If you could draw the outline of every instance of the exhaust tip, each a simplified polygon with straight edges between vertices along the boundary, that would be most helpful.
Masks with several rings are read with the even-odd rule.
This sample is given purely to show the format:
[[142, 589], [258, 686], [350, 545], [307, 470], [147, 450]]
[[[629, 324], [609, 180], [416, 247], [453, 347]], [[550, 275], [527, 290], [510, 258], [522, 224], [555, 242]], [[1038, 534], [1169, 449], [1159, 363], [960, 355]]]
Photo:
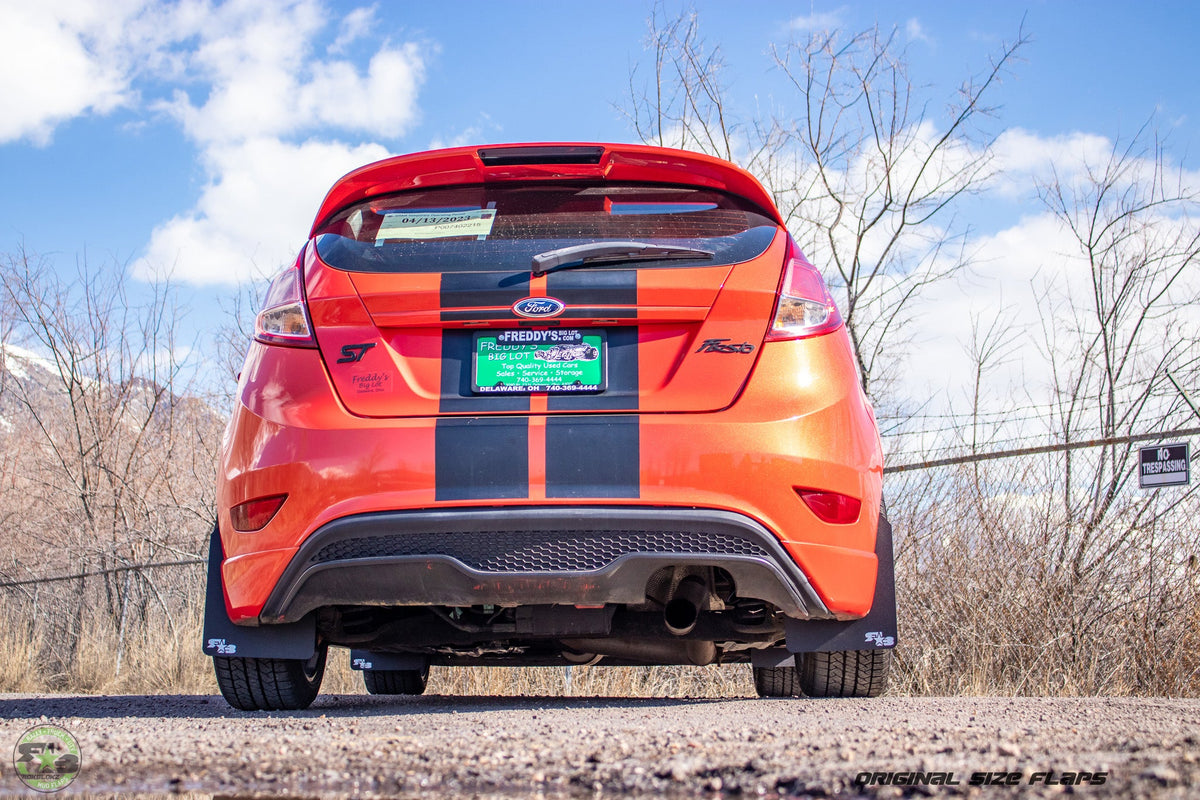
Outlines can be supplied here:
[[682, 580], [664, 608], [664, 623], [671, 634], [681, 636], [692, 632], [698, 620], [701, 607], [709, 594], [707, 585], [702, 579], [692, 576]]

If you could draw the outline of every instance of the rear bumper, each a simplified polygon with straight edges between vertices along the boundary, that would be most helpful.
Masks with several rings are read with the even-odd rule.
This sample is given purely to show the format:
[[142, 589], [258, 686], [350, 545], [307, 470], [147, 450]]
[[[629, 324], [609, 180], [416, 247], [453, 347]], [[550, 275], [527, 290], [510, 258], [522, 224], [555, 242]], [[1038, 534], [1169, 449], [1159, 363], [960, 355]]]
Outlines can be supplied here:
[[[410, 529], [396, 520], [435, 520], [433, 533], [458, 534], [470, 515], [499, 510], [515, 513], [528, 525], [533, 510], [560, 521], [578, 513], [630, 514], [662, 511], [667, 516], [733, 514], [767, 541], [772, 569], [804, 578], [744, 581], [809, 587], [811, 598], [798, 589], [777, 604], [795, 618], [817, 617], [821, 608], [840, 621], [861, 618], [871, 607], [878, 567], [875, 545], [883, 461], [872, 415], [853, 378], [853, 365], [844, 336], [765, 344], [753, 375], [734, 406], [715, 412], [674, 414], [627, 411], [557, 414], [551, 409], [517, 413], [376, 419], [352, 416], [339, 403], [316, 351], [253, 345], [243, 375], [242, 395], [224, 441], [218, 493], [218, 518], [224, 554], [222, 575], [230, 619], [239, 625], [293, 617], [311, 595], [377, 604], [385, 601], [457, 604], [479, 585], [488, 587], [471, 597], [499, 598], [530, 585], [428, 553], [382, 554], [388, 565], [359, 563], [330, 566], [308, 563], [324, 536], [388, 535]], [[862, 500], [860, 520], [843, 526], [823, 522], [800, 500], [796, 487], [838, 492]], [[235, 532], [228, 509], [247, 500], [282, 493], [289, 495], [276, 517], [260, 532]], [[615, 598], [656, 562], [660, 553], [654, 550], [603, 566]], [[590, 590], [562, 585], [540, 602], [597, 603]], [[597, 514], [595, 531], [617, 530]], [[390, 520], [382, 527], [361, 526], [367, 518]]]
[[733, 578], [737, 595], [769, 601], [791, 618], [828, 620], [832, 615], [774, 535], [748, 517], [730, 512], [689, 509], [599, 507], [475, 509], [365, 514], [340, 519], [325, 525], [306, 540], [284, 571], [263, 608], [260, 623], [294, 622], [316, 608], [333, 605], [421, 605], [634, 604], [643, 602], [651, 575], [661, 568], [678, 565], [719, 567]]

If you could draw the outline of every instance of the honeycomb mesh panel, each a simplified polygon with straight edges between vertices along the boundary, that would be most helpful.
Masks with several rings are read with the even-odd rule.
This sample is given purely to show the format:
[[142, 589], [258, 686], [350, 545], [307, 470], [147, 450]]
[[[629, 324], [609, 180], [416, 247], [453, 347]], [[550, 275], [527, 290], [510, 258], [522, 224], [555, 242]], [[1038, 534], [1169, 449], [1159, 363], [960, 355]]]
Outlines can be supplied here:
[[601, 569], [623, 556], [634, 554], [734, 555], [770, 558], [768, 551], [755, 541], [734, 534], [714, 532], [624, 530], [511, 531], [399, 534], [359, 537], [330, 543], [321, 548], [311, 560], [313, 564], [354, 559], [411, 556], [448, 556], [480, 572], [507, 573], [591, 571]]

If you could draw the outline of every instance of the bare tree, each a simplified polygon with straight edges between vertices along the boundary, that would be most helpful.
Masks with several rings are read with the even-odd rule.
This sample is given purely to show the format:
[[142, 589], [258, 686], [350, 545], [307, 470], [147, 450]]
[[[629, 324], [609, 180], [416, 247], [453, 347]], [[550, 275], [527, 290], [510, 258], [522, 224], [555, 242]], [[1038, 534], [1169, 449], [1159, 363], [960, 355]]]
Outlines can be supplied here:
[[660, 146], [701, 151], [738, 163], [760, 176], [769, 170], [776, 146], [771, 129], [771, 121], [759, 119], [741, 120], [728, 107], [728, 87], [725, 81], [725, 61], [719, 45], [711, 45], [701, 36], [698, 15], [692, 10], [670, 18], [659, 3], [648, 22], [647, 50], [653, 54], [653, 73], [648, 84], [640, 82], [637, 64], [630, 69], [629, 96], [622, 112], [644, 142]]
[[775, 100], [778, 111], [741, 118], [732, 110], [720, 49], [702, 39], [694, 11], [669, 19], [659, 6], [651, 17], [648, 47], [654, 58], [654, 72], [647, 83], [633, 69], [625, 113], [641, 140], [708, 152], [739, 163], [760, 178], [774, 197], [795, 237], [815, 264], [829, 267], [860, 367], [864, 387], [870, 391], [894, 369], [906, 341], [906, 324], [917, 311], [923, 290], [969, 265], [965, 227], [955, 222], [955, 201], [982, 188], [993, 175], [991, 148], [994, 140], [980, 125], [996, 109], [984, 103], [1027, 39], [1020, 31], [1014, 43], [1001, 45], [982, 73], [958, 86], [939, 115], [931, 111], [932, 96], [909, 78], [906, 55], [894, 34], [872, 29], [848, 36], [838, 32], [821, 32], [771, 48], [772, 62], [793, 92]]
[[72, 610], [53, 617], [63, 627], [50, 638], [61, 668], [69, 669], [87, 614], [96, 600], [84, 575], [98, 574], [99, 605], [124, 634], [130, 614], [144, 620], [151, 605], [168, 613], [170, 586], [160, 584], [150, 572], [124, 569], [159, 559], [177, 559], [195, 554], [212, 519], [215, 451], [220, 422], [204, 404], [188, 399], [179, 354], [175, 307], [170, 287], [150, 285], [131, 290], [120, 268], [80, 269], [74, 278], [66, 279], [38, 257], [22, 251], [0, 263], [0, 291], [7, 334], [4, 349], [6, 445], [17, 443], [15, 483], [0, 495], [6, 511], [17, 512], [2, 552], [12, 567], [0, 571], [3, 578], [72, 573], [80, 576], [63, 600]]
[[[1126, 143], [1117, 142], [1101, 164], [1087, 163], [1079, 177], [1054, 177], [1039, 187], [1039, 196], [1069, 235], [1073, 252], [1066, 254], [1083, 267], [1081, 280], [1049, 287], [1043, 297], [1044, 336], [1052, 374], [1059, 435], [1067, 442], [1082, 436], [1114, 437], [1182, 422], [1190, 411], [1166, 378], [1167, 371], [1195, 378], [1200, 362], [1196, 347], [1200, 327], [1189, 312], [1200, 298], [1200, 283], [1193, 275], [1200, 262], [1200, 228], [1195, 217], [1200, 208], [1200, 187], [1188, 185], [1189, 175], [1182, 167], [1170, 167], [1157, 135], [1145, 128]], [[1063, 558], [1077, 574], [1127, 541], [1147, 519], [1144, 513], [1134, 513], [1122, 534], [1100, 551], [1092, 549], [1093, 539], [1106, 524], [1116, 499], [1133, 478], [1133, 445], [1115, 445], [1101, 449], [1096, 460], [1083, 466], [1067, 456], [1062, 497], [1066, 518], [1080, 526], [1076, 543]]]
[[[1193, 382], [1200, 376], [1200, 322], [1194, 312], [1200, 293], [1196, 270], [1200, 263], [1200, 187], [1184, 168], [1171, 165], [1156, 134], [1148, 126], [1126, 142], [1117, 141], [1101, 160], [1085, 162], [1079, 174], [1057, 174], [1038, 188], [1041, 199], [1060, 224], [1069, 244], [1059, 276], [1042, 295], [1043, 340], [1052, 379], [1053, 434], [1062, 441], [1121, 436], [1194, 424], [1189, 407], [1167, 379], [1167, 371]], [[1189, 613], [1196, 593], [1185, 591], [1189, 571], [1194, 581], [1194, 534], [1179, 512], [1195, 503], [1195, 490], [1138, 491], [1136, 482], [1137, 452], [1133, 444], [1114, 444], [1087, 452], [1065, 452], [1055, 473], [1058, 509], [1053, 547], [1044, 548], [1045, 565], [1059, 587], [1061, 602], [1072, 608], [1071, 635], [1086, 637], [1107, 617], [1131, 609], [1145, 618], [1144, 637], [1152, 648], [1174, 648], [1176, 643], [1157, 641], [1163, 618]]]

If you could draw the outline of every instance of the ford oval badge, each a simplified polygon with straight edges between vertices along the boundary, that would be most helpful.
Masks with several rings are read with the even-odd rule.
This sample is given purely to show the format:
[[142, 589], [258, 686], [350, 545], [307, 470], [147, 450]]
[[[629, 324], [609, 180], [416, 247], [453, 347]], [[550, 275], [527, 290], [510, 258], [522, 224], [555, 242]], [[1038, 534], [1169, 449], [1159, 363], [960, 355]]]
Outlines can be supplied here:
[[543, 297], [529, 297], [515, 303], [512, 307], [513, 312], [519, 316], [527, 318], [549, 318], [561, 314], [565, 309], [565, 304], [555, 298]]

